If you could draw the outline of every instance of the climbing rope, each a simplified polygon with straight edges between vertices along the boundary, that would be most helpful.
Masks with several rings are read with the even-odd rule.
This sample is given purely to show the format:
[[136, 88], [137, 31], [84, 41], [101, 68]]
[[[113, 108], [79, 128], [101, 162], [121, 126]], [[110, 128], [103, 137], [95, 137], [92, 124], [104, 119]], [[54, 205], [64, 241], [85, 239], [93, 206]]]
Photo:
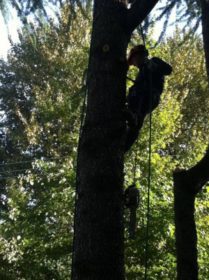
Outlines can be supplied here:
[[[137, 161], [137, 153], [135, 153], [134, 163], [133, 172], [133, 181], [135, 185], [136, 182], [136, 177]], [[143, 43], [143, 44], [146, 48], [146, 42], [145, 33], [144, 35], [142, 24], [140, 24], [140, 30], [141, 36]], [[134, 80], [129, 77], [127, 77], [127, 79], [133, 82], [135, 82]], [[138, 143], [138, 138], [136, 144], [137, 145]], [[150, 106], [152, 105], [151, 103]]]
[[[149, 118], [149, 135], [148, 154], [148, 168], [147, 187], [147, 205], [146, 222], [146, 226], [145, 245], [145, 261], [144, 265], [145, 269], [144, 274], [144, 280], [147, 280], [148, 266], [148, 261], [149, 241], [149, 235], [150, 215], [150, 200], [151, 180], [151, 167], [152, 147], [152, 109], [151, 111], [152, 105], [152, 77], [150, 73], [149, 84], [149, 91], [150, 99], [149, 97], [150, 102], [149, 107], [150, 111]], [[146, 42], [145, 33], [144, 35], [142, 24], [140, 24], [140, 28], [141, 36], [143, 41], [143, 45], [146, 46]], [[134, 184], [136, 179], [137, 157], [137, 154], [135, 155], [134, 172]]]
[[151, 167], [152, 145], [152, 111], [149, 115], [149, 145], [148, 150], [149, 148], [148, 155], [148, 176], [147, 181], [148, 179], [147, 186], [147, 206], [146, 225], [146, 235], [145, 242], [146, 240], [145, 247], [145, 270], [144, 279], [147, 280], [148, 264], [148, 259], [149, 241], [149, 232], [150, 214], [150, 198], [151, 180]]
[[[148, 155], [148, 166], [147, 187], [147, 204], [146, 223], [145, 244], [145, 255], [144, 270], [145, 268], [144, 275], [144, 280], [147, 280], [148, 266], [148, 261], [149, 241], [149, 236], [150, 216], [150, 200], [151, 180], [151, 170], [152, 144], [152, 93], [152, 76], [150, 72], [149, 83], [149, 107], [150, 111], [149, 118], [149, 134]], [[133, 184], [136, 185], [136, 181], [137, 161], [137, 151], [135, 154], [133, 168]], [[143, 31], [142, 25], [140, 23], [140, 27], [141, 37], [143, 41], [143, 44], [146, 48], [146, 42], [145, 35]], [[127, 79], [133, 82], [135, 82], [135, 81], [128, 77], [127, 78]], [[138, 140], [137, 139], [136, 146], [138, 142]]]
[[151, 168], [152, 148], [152, 105], [153, 101], [152, 90], [152, 76], [150, 72], [149, 83], [149, 96], [150, 94], [149, 101], [149, 107], [150, 111], [149, 118], [149, 135], [148, 154], [148, 168], [147, 187], [147, 209], [146, 220], [146, 224], [145, 251], [145, 266], [144, 279], [147, 280], [148, 266], [148, 261], [149, 241], [149, 235], [150, 215], [150, 200], [151, 180]]
[[[133, 175], [133, 181], [135, 185], [136, 183], [136, 177], [137, 161], [137, 151], [135, 154], [134, 160]], [[143, 45], [146, 46], [146, 44], [145, 35], [143, 31], [142, 24], [140, 24], [140, 28], [141, 36], [143, 41]], [[127, 79], [133, 82], [135, 82], [135, 81], [128, 77], [127, 78]], [[137, 145], [138, 143], [138, 138], [136, 144]]]
[[[151, 180], [151, 167], [152, 147], [152, 114], [151, 110], [152, 106], [152, 78], [150, 74], [149, 85], [149, 91], [150, 99], [149, 97], [150, 102], [149, 106], [150, 110], [149, 119], [149, 134], [148, 153], [148, 167], [147, 186], [147, 206], [146, 221], [146, 225], [145, 244], [145, 261], [144, 265], [145, 269], [144, 274], [144, 280], [147, 280], [148, 266], [148, 261], [149, 241], [149, 235], [150, 215], [150, 200]], [[133, 174], [133, 184], [136, 184], [136, 180], [137, 160], [137, 153], [136, 151], [134, 159]], [[137, 145], [138, 141], [138, 139], [136, 143]]]

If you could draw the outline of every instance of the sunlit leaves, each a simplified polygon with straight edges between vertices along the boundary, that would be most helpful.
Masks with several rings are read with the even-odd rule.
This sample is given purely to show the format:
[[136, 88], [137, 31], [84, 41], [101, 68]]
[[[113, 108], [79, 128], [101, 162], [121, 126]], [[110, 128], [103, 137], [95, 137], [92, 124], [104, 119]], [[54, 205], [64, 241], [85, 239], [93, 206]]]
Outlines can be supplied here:
[[[7, 139], [12, 143], [12, 147], [21, 144], [19, 150], [13, 152], [12, 162], [16, 161], [15, 165], [1, 165], [2, 174], [7, 174], [5, 185], [5, 202], [8, 210], [1, 217], [1, 227], [0, 254], [10, 266], [10, 280], [15, 275], [15, 279], [60, 279], [69, 279], [72, 244], [74, 199], [75, 193], [75, 178], [76, 152], [80, 120], [80, 113], [83, 102], [83, 75], [87, 66], [89, 26], [89, 22], [78, 15], [70, 31], [66, 29], [66, 11], [59, 26], [50, 21], [44, 29], [40, 26], [30, 28], [33, 32], [33, 37], [26, 27], [20, 38], [20, 44], [14, 45], [7, 62], [1, 62], [0, 69], [2, 86], [1, 91], [1, 109], [7, 117], [1, 126], [6, 130]], [[6, 276], [6, 264], [1, 273]], [[10, 150], [6, 160], [8, 162], [11, 152]]]

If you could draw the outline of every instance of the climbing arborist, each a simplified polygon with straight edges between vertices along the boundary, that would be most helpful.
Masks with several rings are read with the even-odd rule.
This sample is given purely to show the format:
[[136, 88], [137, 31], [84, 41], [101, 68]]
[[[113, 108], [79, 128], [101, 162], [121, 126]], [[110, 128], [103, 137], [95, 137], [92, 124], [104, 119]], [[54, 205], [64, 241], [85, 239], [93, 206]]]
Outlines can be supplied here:
[[129, 93], [127, 97], [127, 109], [126, 113], [127, 123], [127, 137], [126, 141], [125, 150], [128, 151], [134, 142], [137, 138], [140, 130], [143, 124], [144, 119], [147, 114], [152, 112], [158, 105], [160, 101], [160, 97], [163, 91], [164, 83], [164, 76], [170, 75], [172, 71], [172, 67], [160, 58], [154, 57], [150, 59], [148, 57], [149, 54], [147, 50], [144, 45], [137, 45], [131, 49], [128, 59], [128, 64], [129, 66], [133, 65], [139, 68], [139, 73], [137, 76], [133, 86], [129, 89]]

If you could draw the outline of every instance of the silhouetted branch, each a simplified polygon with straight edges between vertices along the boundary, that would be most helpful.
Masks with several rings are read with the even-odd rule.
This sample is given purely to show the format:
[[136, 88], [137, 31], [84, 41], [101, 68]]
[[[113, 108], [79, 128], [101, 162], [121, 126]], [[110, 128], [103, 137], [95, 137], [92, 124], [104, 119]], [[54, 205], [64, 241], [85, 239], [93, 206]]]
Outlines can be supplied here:
[[136, 0], [132, 5], [128, 12], [127, 21], [127, 27], [130, 33], [131, 32], [147, 17], [147, 16], [154, 7], [159, 1], [160, 0], [148, 0], [150, 1], [144, 0]]
[[198, 192], [199, 192], [209, 179], [209, 150], [208, 148], [203, 158], [194, 166], [188, 170], [176, 170], [174, 173], [174, 201], [175, 223], [176, 246], [177, 262], [177, 279], [180, 280], [188, 280], [186, 279], [197, 280], [198, 278], [198, 271], [197, 248], [197, 236], [195, 220], [194, 216], [195, 210], [195, 199]]
[[209, 180], [209, 150], [208, 148], [203, 158], [194, 166], [188, 170], [175, 171], [174, 173], [174, 177], [176, 181], [181, 181], [181, 185], [182, 185], [190, 192], [197, 194], [202, 188]]

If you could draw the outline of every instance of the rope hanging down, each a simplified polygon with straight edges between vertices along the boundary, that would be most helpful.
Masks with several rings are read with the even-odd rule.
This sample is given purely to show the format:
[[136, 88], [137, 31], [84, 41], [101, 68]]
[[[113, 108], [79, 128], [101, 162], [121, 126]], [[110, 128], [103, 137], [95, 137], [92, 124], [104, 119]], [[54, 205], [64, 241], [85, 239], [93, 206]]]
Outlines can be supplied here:
[[[133, 174], [133, 181], [135, 185], [136, 182], [136, 177], [137, 161], [137, 153], [135, 153], [134, 163]], [[140, 24], [140, 30], [141, 36], [143, 43], [143, 44], [146, 48], [146, 44], [145, 33], [144, 35], [142, 24]], [[127, 78], [127, 79], [133, 82], [135, 82], [134, 80], [128, 77]], [[137, 145], [138, 141], [138, 139], [136, 143]], [[152, 106], [152, 104], [149, 105]]]
[[[149, 134], [148, 153], [148, 168], [147, 187], [147, 206], [146, 223], [146, 227], [145, 246], [145, 265], [144, 280], [147, 280], [148, 266], [148, 261], [149, 241], [149, 236], [150, 216], [150, 200], [151, 180], [151, 167], [152, 147], [152, 107], [153, 103], [152, 90], [152, 76], [150, 72], [149, 83], [149, 106], [150, 110], [149, 119]], [[144, 46], [146, 46], [145, 37], [142, 26], [140, 23], [141, 36], [143, 41]]]
[[[152, 100], [152, 77], [150, 74], [149, 83], [149, 98], [150, 102], [149, 106], [150, 110], [149, 119], [149, 135], [148, 154], [148, 168], [147, 187], [147, 205], [146, 224], [146, 228], [145, 247], [145, 265], [144, 263], [145, 269], [144, 276], [144, 280], [147, 280], [148, 267], [148, 263], [149, 239], [149, 234], [150, 214], [150, 199], [151, 179], [151, 162], [152, 150], [151, 152], [152, 146], [152, 109], [151, 111], [153, 101]], [[136, 183], [136, 179], [137, 159], [137, 153], [135, 153], [134, 163], [133, 174], [133, 178], [134, 184]], [[143, 41], [143, 45], [146, 46], [145, 36], [143, 30], [142, 26], [140, 23], [140, 28], [141, 36]]]
[[[147, 206], [146, 225], [146, 236], [145, 241], [146, 239], [145, 248], [145, 270], [144, 279], [147, 280], [148, 264], [148, 259], [149, 241], [149, 232], [150, 214], [150, 198], [151, 180], [151, 166], [152, 148], [152, 112], [150, 112], [149, 117], [149, 136], [148, 155], [148, 173], [147, 192]], [[152, 82], [150, 85], [150, 108], [152, 105]], [[151, 78], [150, 81], [151, 83]]]

